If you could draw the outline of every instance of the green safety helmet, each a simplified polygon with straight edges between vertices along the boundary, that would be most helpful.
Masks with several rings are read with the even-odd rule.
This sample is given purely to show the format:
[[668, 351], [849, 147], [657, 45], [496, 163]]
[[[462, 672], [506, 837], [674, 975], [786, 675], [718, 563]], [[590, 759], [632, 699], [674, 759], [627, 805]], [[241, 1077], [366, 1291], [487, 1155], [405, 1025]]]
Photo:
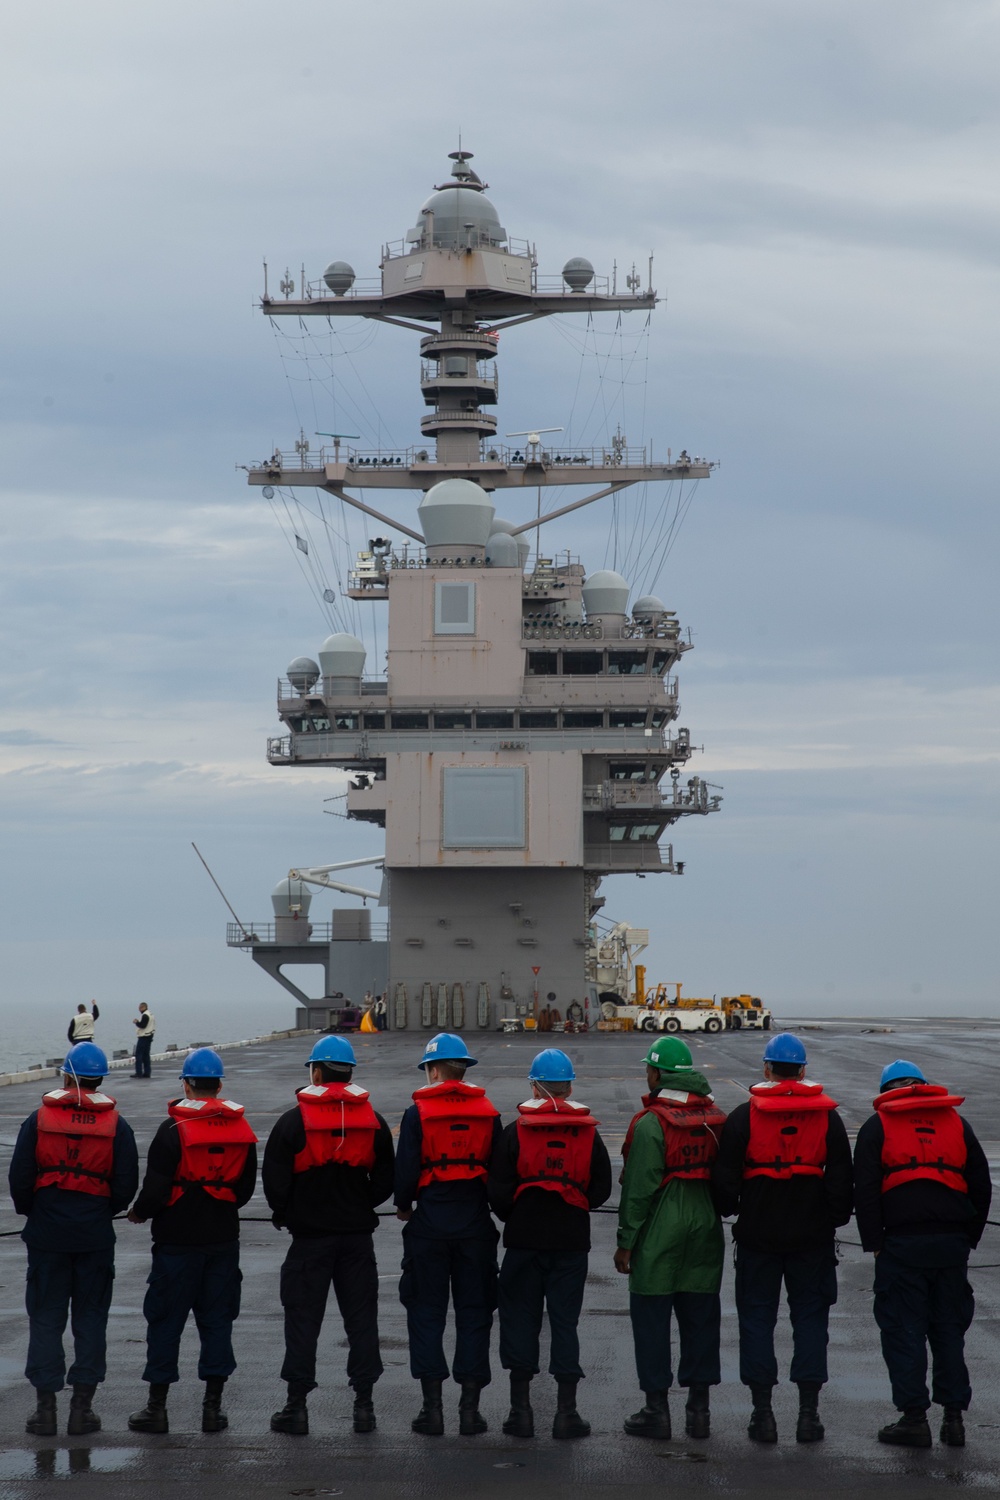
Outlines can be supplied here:
[[663, 1073], [692, 1068], [692, 1057], [688, 1046], [674, 1035], [664, 1035], [655, 1039], [651, 1044], [643, 1060], [649, 1066]]

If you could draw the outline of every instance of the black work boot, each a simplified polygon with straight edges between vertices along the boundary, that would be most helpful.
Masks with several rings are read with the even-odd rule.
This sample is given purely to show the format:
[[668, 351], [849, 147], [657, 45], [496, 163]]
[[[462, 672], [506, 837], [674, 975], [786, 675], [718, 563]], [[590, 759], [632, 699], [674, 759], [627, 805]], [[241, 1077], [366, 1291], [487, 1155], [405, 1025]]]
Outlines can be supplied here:
[[883, 1443], [918, 1448], [928, 1448], [932, 1446], [932, 1437], [926, 1411], [920, 1408], [909, 1408], [904, 1410], [896, 1422], [883, 1426], [878, 1433], [878, 1440]]
[[750, 1422], [747, 1429], [749, 1439], [762, 1444], [775, 1444], [778, 1439], [777, 1429], [771, 1403], [772, 1386], [750, 1386], [753, 1405]]
[[289, 1381], [287, 1385], [287, 1399], [284, 1407], [273, 1414], [270, 1420], [270, 1431], [292, 1435], [308, 1435], [309, 1429], [307, 1401], [309, 1387], [305, 1382]]
[[624, 1431], [630, 1435], [665, 1440], [670, 1440], [672, 1432], [667, 1390], [657, 1392], [644, 1392], [645, 1404], [639, 1411], [626, 1418], [624, 1424]]
[[423, 1401], [420, 1411], [411, 1423], [411, 1430], [424, 1435], [435, 1436], [443, 1435], [444, 1429], [442, 1398], [442, 1379], [421, 1378], [421, 1385]]
[[819, 1394], [821, 1387], [819, 1383], [809, 1382], [798, 1382], [799, 1410], [796, 1431], [796, 1442], [801, 1443], [810, 1443], [820, 1441], [825, 1437], [825, 1430], [819, 1416], [818, 1407]]
[[463, 1380], [461, 1384], [461, 1394], [459, 1406], [459, 1434], [466, 1436], [478, 1435], [487, 1431], [488, 1425], [479, 1410], [479, 1400], [481, 1388], [480, 1382]]
[[38, 1436], [54, 1436], [57, 1431], [56, 1392], [37, 1391], [37, 1401], [36, 1410], [28, 1418], [25, 1425], [25, 1432]]
[[961, 1447], [965, 1446], [965, 1433], [962, 1408], [947, 1405], [944, 1409], [942, 1424], [940, 1431], [940, 1442], [947, 1446]]
[[169, 1383], [150, 1383], [147, 1405], [142, 1409], [131, 1414], [128, 1419], [128, 1426], [131, 1431], [160, 1434], [167, 1433], [169, 1429], [166, 1405], [169, 1389]]
[[74, 1385], [66, 1431], [68, 1435], [83, 1435], [101, 1430], [101, 1421], [91, 1408], [97, 1386]]
[[534, 1421], [530, 1398], [531, 1373], [524, 1371], [510, 1371], [510, 1413], [502, 1425], [502, 1430], [505, 1435], [523, 1438], [530, 1438], [534, 1436]]
[[205, 1391], [202, 1412], [202, 1431], [207, 1434], [225, 1430], [228, 1426], [228, 1418], [221, 1408], [221, 1404], [226, 1380], [222, 1377], [208, 1377], [205, 1382]]
[[709, 1385], [700, 1383], [689, 1385], [685, 1411], [685, 1428], [687, 1436], [697, 1439], [707, 1439], [710, 1435], [710, 1424]]
[[356, 1384], [354, 1388], [353, 1423], [353, 1429], [355, 1433], [367, 1433], [376, 1429], [376, 1420], [373, 1402], [373, 1383], [369, 1381]]
[[591, 1432], [590, 1423], [581, 1418], [577, 1409], [577, 1395], [578, 1379], [570, 1377], [566, 1378], [558, 1377], [557, 1382], [557, 1409], [553, 1424], [552, 1437], [556, 1439], [571, 1439], [589, 1436]]

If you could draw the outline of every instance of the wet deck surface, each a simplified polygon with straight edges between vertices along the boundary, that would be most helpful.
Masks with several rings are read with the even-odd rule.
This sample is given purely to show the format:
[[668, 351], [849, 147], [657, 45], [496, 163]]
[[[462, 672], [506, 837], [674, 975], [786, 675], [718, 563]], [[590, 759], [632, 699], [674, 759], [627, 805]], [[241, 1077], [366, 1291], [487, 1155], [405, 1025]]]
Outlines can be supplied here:
[[[801, 1496], [938, 1495], [952, 1487], [1000, 1493], [1000, 1229], [989, 1229], [973, 1261], [978, 1313], [967, 1343], [974, 1392], [966, 1449], [892, 1450], [874, 1441], [876, 1427], [893, 1416], [870, 1308], [871, 1260], [853, 1245], [853, 1225], [843, 1231], [839, 1300], [831, 1319], [830, 1380], [821, 1405], [828, 1438], [813, 1448], [794, 1444], [795, 1390], [786, 1383], [774, 1393], [780, 1440], [776, 1448], [760, 1449], [746, 1440], [747, 1393], [739, 1383], [731, 1265], [723, 1283], [723, 1383], [713, 1394], [713, 1437], [707, 1442], [651, 1442], [625, 1437], [621, 1418], [638, 1405], [625, 1282], [613, 1272], [614, 1215], [595, 1215], [591, 1268], [582, 1326], [581, 1412], [594, 1424], [591, 1438], [574, 1443], [504, 1438], [507, 1382], [494, 1357], [494, 1382], [482, 1398], [491, 1431], [474, 1439], [457, 1437], [457, 1387], [447, 1394], [449, 1434], [442, 1439], [417, 1438], [408, 1430], [420, 1389], [408, 1374], [404, 1315], [396, 1297], [400, 1225], [387, 1216], [376, 1235], [382, 1290], [380, 1322], [386, 1373], [376, 1390], [378, 1432], [360, 1437], [351, 1432], [343, 1334], [335, 1311], [329, 1315], [320, 1347], [319, 1389], [310, 1400], [311, 1436], [297, 1439], [270, 1434], [268, 1416], [284, 1398], [278, 1269], [288, 1239], [265, 1222], [243, 1225], [243, 1312], [234, 1335], [239, 1368], [227, 1387], [228, 1433], [202, 1436], [195, 1337], [186, 1334], [181, 1365], [190, 1375], [171, 1391], [169, 1436], [137, 1437], [126, 1430], [127, 1413], [143, 1402], [144, 1325], [141, 1308], [149, 1256], [148, 1229], [119, 1225], [115, 1300], [109, 1326], [109, 1377], [96, 1402], [105, 1429], [91, 1439], [34, 1439], [22, 1430], [33, 1396], [22, 1375], [26, 1336], [23, 1302], [24, 1248], [16, 1235], [0, 1239], [0, 1496], [14, 1500], [67, 1481], [78, 1495], [153, 1499], [200, 1490], [214, 1497], [310, 1497], [488, 1496], [563, 1497], [778, 1494]], [[810, 1052], [810, 1072], [839, 1099], [850, 1131], [867, 1117], [881, 1065], [900, 1054], [921, 1064], [930, 1076], [967, 1095], [966, 1110], [996, 1167], [1000, 1165], [1000, 1024], [895, 1022], [889, 1035], [852, 1022], [800, 1028]], [[642, 1038], [594, 1034], [568, 1043], [578, 1069], [578, 1096], [591, 1105], [615, 1154], [642, 1087]], [[292, 1039], [225, 1054], [230, 1096], [242, 1100], [261, 1138], [290, 1102], [310, 1042]], [[358, 1040], [359, 1078], [394, 1127], [416, 1084], [419, 1038], [412, 1033]], [[696, 1063], [712, 1078], [721, 1107], [732, 1108], [759, 1074], [762, 1037], [743, 1033], [691, 1040]], [[483, 1060], [476, 1074], [506, 1118], [527, 1092], [524, 1080], [537, 1039], [470, 1033], [470, 1044]], [[114, 1090], [144, 1149], [176, 1088], [174, 1066], [159, 1064], [150, 1084], [114, 1078]], [[0, 1130], [4, 1170], [18, 1125], [38, 1100], [37, 1084], [0, 1090]], [[555, 1403], [553, 1383], [543, 1375], [533, 1385], [537, 1431], [547, 1433]], [[779, 1361], [787, 1372], [788, 1329], [779, 1327]], [[16, 1230], [20, 1222], [4, 1203], [0, 1231]], [[243, 1213], [264, 1218], [267, 1210], [258, 1195]], [[683, 1425], [682, 1397], [672, 1400], [675, 1428]], [[68, 1396], [60, 1396], [60, 1425], [64, 1427]]]

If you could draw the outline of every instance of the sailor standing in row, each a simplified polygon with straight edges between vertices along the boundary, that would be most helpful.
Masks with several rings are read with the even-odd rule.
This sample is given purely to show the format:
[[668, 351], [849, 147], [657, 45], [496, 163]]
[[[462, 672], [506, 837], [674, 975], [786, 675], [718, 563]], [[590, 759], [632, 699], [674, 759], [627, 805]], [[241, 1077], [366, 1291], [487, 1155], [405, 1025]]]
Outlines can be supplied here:
[[963, 1414], [971, 1402], [971, 1388], [964, 1358], [964, 1337], [974, 1315], [974, 1296], [967, 1278], [969, 1252], [979, 1243], [990, 1209], [992, 1190], [989, 1164], [971, 1126], [957, 1111], [964, 1099], [928, 1082], [919, 1066], [899, 1058], [883, 1070], [874, 1113], [860, 1129], [854, 1149], [856, 1216], [863, 1249], [875, 1254], [874, 1311], [899, 1419], [878, 1431], [879, 1442], [926, 1449], [933, 1442], [927, 1416], [931, 1400], [926, 1381], [928, 1342], [933, 1356], [932, 1396], [944, 1408], [939, 1440], [947, 1446], [965, 1446]]
[[490, 1338], [496, 1295], [498, 1235], [489, 1211], [486, 1181], [501, 1130], [498, 1112], [482, 1090], [463, 1081], [467, 1068], [476, 1065], [461, 1037], [442, 1032], [428, 1041], [420, 1066], [426, 1073], [427, 1085], [417, 1090], [401, 1121], [397, 1151], [394, 1197], [398, 1216], [404, 1223], [400, 1298], [407, 1311], [411, 1374], [421, 1381], [423, 1404], [412, 1424], [413, 1431], [430, 1436], [443, 1435], [442, 1385], [450, 1372], [443, 1345], [450, 1296], [454, 1310], [456, 1341], [452, 1373], [461, 1387], [459, 1432], [470, 1437], [488, 1430], [479, 1410], [480, 1391], [490, 1383]]
[[534, 1058], [528, 1074], [533, 1096], [518, 1107], [518, 1120], [506, 1127], [490, 1164], [489, 1203], [504, 1225], [505, 1256], [499, 1274], [500, 1361], [510, 1373], [511, 1410], [502, 1430], [510, 1436], [533, 1437], [534, 1422], [530, 1399], [531, 1380], [539, 1371], [539, 1345], [543, 1316], [547, 1308], [551, 1335], [549, 1373], [555, 1377], [558, 1394], [552, 1437], [577, 1438], [589, 1435], [591, 1426], [577, 1412], [577, 1386], [581, 1377], [578, 1326], [587, 1275], [590, 1244], [590, 1210], [604, 1204], [611, 1192], [610, 1159], [588, 1107], [570, 1098], [575, 1074], [571, 1059], [559, 1049], [545, 1049]]
[[390, 1197], [393, 1188], [394, 1156], [391, 1128], [372, 1107], [367, 1091], [352, 1082], [356, 1056], [347, 1038], [332, 1035], [318, 1040], [309, 1057], [310, 1083], [297, 1091], [297, 1105], [281, 1116], [270, 1133], [263, 1158], [262, 1183], [276, 1228], [288, 1228], [293, 1239], [281, 1271], [280, 1292], [284, 1311], [285, 1355], [280, 1377], [287, 1383], [287, 1405], [271, 1417], [271, 1430], [296, 1435], [308, 1434], [307, 1396], [316, 1386], [316, 1355], [329, 1292], [332, 1284], [348, 1342], [347, 1378], [354, 1391], [354, 1431], [367, 1433], [376, 1427], [372, 1391], [383, 1371], [378, 1334], [378, 1275], [372, 1234], [378, 1223], [375, 1209]]
[[182, 1067], [184, 1097], [169, 1103], [169, 1118], [160, 1125], [150, 1145], [143, 1187], [128, 1217], [136, 1225], [152, 1219], [152, 1265], [143, 1309], [147, 1324], [147, 1359], [143, 1379], [150, 1384], [147, 1405], [128, 1418], [131, 1431], [159, 1433], [168, 1432], [167, 1399], [170, 1385], [179, 1381], [178, 1357], [181, 1338], [189, 1312], [193, 1311], [200, 1339], [198, 1376], [205, 1384], [202, 1415], [202, 1432], [218, 1432], [229, 1425], [221, 1406], [224, 1385], [236, 1367], [232, 1343], [232, 1326], [240, 1311], [239, 1209], [251, 1199], [257, 1178], [256, 1136], [244, 1117], [244, 1107], [220, 1096], [224, 1071], [221, 1056], [205, 1046], [188, 1053]]
[[850, 1220], [852, 1204], [852, 1162], [847, 1133], [834, 1101], [818, 1085], [805, 1080], [806, 1051], [799, 1038], [785, 1032], [770, 1039], [764, 1053], [764, 1082], [751, 1086], [749, 1102], [736, 1107], [726, 1120], [712, 1181], [717, 1205], [723, 1215], [737, 1214], [733, 1235], [737, 1247], [735, 1293], [739, 1327], [741, 1381], [750, 1388], [753, 1405], [748, 1435], [753, 1441], [769, 1444], [778, 1441], [771, 1392], [779, 1379], [773, 1337], [784, 1280], [794, 1339], [790, 1378], [799, 1388], [799, 1409], [795, 1440], [809, 1444], [825, 1437], [818, 1410], [819, 1393], [827, 1378], [828, 1312], [837, 1299], [835, 1229]]
[[725, 1116], [715, 1107], [707, 1078], [693, 1068], [690, 1050], [679, 1038], [664, 1035], [652, 1043], [645, 1057], [648, 1092], [642, 1099], [643, 1109], [632, 1119], [624, 1143], [616, 1270], [629, 1275], [630, 1309], [638, 1379], [645, 1405], [624, 1422], [627, 1434], [669, 1440], [672, 1429], [667, 1395], [673, 1379], [671, 1361], [671, 1315], [677, 1318], [680, 1346], [678, 1384], [687, 1387], [686, 1435], [706, 1439], [710, 1432], [709, 1387], [720, 1382], [721, 1282], [725, 1241], [708, 1182]]
[[27, 1250], [26, 1304], [29, 1321], [29, 1344], [25, 1375], [37, 1392], [37, 1408], [26, 1424], [26, 1432], [47, 1437], [57, 1432], [56, 1393], [64, 1387], [66, 1370], [62, 1339], [68, 1317], [71, 1313], [75, 1358], [68, 1374], [73, 1393], [66, 1432], [76, 1436], [100, 1430], [101, 1422], [92, 1409], [93, 1396], [106, 1374], [106, 1330], [114, 1283], [115, 1215], [128, 1206], [138, 1187], [138, 1157], [133, 1131], [118, 1113], [114, 1099], [100, 1091], [108, 1065], [104, 1052], [90, 1041], [72, 1046], [64, 1061], [62, 1085], [43, 1096], [42, 1104], [20, 1127], [9, 1170], [9, 1184], [16, 1212], [28, 1218], [22, 1234]]

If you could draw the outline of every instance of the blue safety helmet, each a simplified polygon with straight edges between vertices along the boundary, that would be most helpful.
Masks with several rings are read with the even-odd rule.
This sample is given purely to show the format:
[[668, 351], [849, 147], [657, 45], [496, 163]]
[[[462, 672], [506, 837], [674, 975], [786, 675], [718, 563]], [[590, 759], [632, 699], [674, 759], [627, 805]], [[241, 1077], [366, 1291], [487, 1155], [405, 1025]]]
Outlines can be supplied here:
[[572, 1082], [575, 1078], [575, 1073], [571, 1059], [565, 1052], [554, 1048], [547, 1048], [537, 1054], [533, 1060], [528, 1076], [530, 1081], [545, 1082]]
[[210, 1079], [222, 1079], [224, 1075], [223, 1061], [217, 1052], [209, 1047], [201, 1047], [188, 1052], [182, 1065], [181, 1080]]
[[315, 1063], [356, 1067], [356, 1058], [350, 1042], [345, 1037], [333, 1035], [320, 1038], [315, 1044], [305, 1065], [308, 1067]]
[[429, 1063], [448, 1061], [463, 1062], [469, 1066], [476, 1065], [477, 1059], [470, 1056], [467, 1046], [461, 1037], [455, 1034], [442, 1032], [430, 1039], [426, 1045], [423, 1058], [417, 1066], [424, 1070]]
[[91, 1041], [85, 1041], [76, 1044], [67, 1051], [62, 1072], [75, 1078], [88, 1078], [103, 1079], [108, 1071], [107, 1057], [103, 1050]]
[[788, 1033], [780, 1033], [769, 1040], [763, 1055], [763, 1061], [800, 1065], [805, 1065], [807, 1060], [806, 1049], [798, 1037]]
[[885, 1067], [882, 1071], [880, 1081], [880, 1089], [884, 1090], [889, 1084], [903, 1080], [910, 1080], [922, 1083], [926, 1082], [925, 1075], [917, 1065], [904, 1059], [897, 1059]]

